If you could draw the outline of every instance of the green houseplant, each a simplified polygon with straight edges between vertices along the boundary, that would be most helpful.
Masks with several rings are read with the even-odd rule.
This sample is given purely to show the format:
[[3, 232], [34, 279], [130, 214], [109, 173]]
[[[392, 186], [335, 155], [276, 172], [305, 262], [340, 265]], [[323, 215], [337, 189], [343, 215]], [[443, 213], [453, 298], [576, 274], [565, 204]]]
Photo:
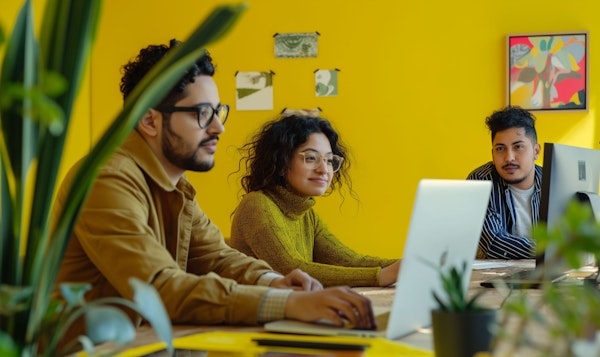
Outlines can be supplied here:
[[[502, 316], [493, 349], [504, 355], [513, 355], [518, 352], [533, 356], [574, 356], [578, 345], [596, 345], [596, 353], [590, 356], [598, 356], [600, 342], [595, 338], [600, 326], [600, 294], [595, 276], [590, 279], [578, 278], [563, 280], [560, 284], [544, 282], [534, 295], [520, 291], [511, 291], [504, 285], [494, 285], [498, 290], [504, 290], [507, 297], [502, 307]], [[539, 247], [544, 250], [552, 245], [551, 254], [545, 256], [544, 267], [538, 268], [541, 275], [543, 269], [559, 266], [564, 267], [565, 262], [572, 269], [580, 269], [584, 262], [581, 258], [582, 254], [593, 254], [596, 258], [600, 257], [600, 223], [595, 218], [589, 205], [574, 201], [569, 204], [565, 213], [550, 231], [544, 223], [540, 223], [534, 230], [534, 236]]]
[[[88, 338], [81, 341], [84, 345], [129, 335], [121, 329], [126, 321], [114, 317], [107, 320], [102, 317], [114, 316], [103, 302], [124, 304], [138, 311], [155, 326], [166, 317], [150, 313], [156, 310], [156, 305], [147, 305], [156, 300], [155, 291], [138, 281], [131, 281], [136, 290], [136, 302], [114, 300], [84, 304], [85, 286], [61, 286], [65, 303], [52, 297], [57, 271], [77, 216], [100, 166], [136, 125], [137, 119], [150, 107], [159, 101], [196, 59], [202, 55], [204, 46], [224, 35], [245, 9], [245, 5], [217, 7], [184, 43], [170, 53], [149, 73], [126, 101], [122, 110], [86, 158], [70, 188], [68, 203], [61, 212], [52, 212], [52, 200], [74, 102], [80, 87], [98, 23], [102, 0], [48, 0], [45, 7], [40, 39], [34, 36], [32, 0], [26, 0], [8, 37], [0, 27], [0, 45], [6, 45], [3, 57], [0, 81], [0, 119], [2, 131], [0, 138], [0, 261], [0, 356], [57, 355], [56, 342], [66, 325], [78, 314], [95, 315], [101, 317], [88, 328]], [[121, 331], [113, 336], [101, 335], [99, 327], [105, 323], [114, 323], [110, 331]], [[170, 340], [170, 324], [168, 328], [158, 330], [162, 338]], [[55, 214], [59, 218], [55, 223], [49, 218]]]
[[433, 296], [438, 305], [437, 309], [431, 311], [435, 354], [439, 357], [464, 356], [472, 356], [478, 352], [489, 351], [493, 335], [492, 329], [496, 322], [497, 310], [482, 307], [477, 301], [483, 293], [483, 289], [471, 297], [467, 295], [466, 283], [468, 285], [468, 278], [471, 267], [464, 263], [460, 268], [453, 266], [445, 270], [440, 266], [439, 275], [442, 282], [442, 292], [433, 291]]

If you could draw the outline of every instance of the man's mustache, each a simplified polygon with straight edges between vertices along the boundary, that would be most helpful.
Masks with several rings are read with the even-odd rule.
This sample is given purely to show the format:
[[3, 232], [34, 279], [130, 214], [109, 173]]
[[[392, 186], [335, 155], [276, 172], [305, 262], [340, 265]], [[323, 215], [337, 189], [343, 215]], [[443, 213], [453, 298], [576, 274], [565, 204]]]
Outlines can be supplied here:
[[503, 169], [511, 167], [518, 168], [521, 166], [514, 164], [508, 164], [506, 165], [505, 165], [502, 167]]
[[199, 143], [199, 146], [201, 146], [212, 140], [216, 140], [218, 143], [219, 137], [217, 136], [213, 136], [206, 138]]

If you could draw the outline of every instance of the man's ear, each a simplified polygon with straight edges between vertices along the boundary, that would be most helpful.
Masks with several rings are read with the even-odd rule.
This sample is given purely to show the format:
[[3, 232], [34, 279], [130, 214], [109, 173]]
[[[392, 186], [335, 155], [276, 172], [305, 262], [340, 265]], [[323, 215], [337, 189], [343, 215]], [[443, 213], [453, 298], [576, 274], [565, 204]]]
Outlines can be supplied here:
[[537, 160], [541, 151], [541, 145], [539, 143], [535, 143], [537, 144], [534, 147], [534, 160]]
[[140, 120], [138, 124], [138, 129], [146, 135], [153, 137], [157, 136], [162, 123], [162, 116], [159, 112], [154, 109], [149, 109]]

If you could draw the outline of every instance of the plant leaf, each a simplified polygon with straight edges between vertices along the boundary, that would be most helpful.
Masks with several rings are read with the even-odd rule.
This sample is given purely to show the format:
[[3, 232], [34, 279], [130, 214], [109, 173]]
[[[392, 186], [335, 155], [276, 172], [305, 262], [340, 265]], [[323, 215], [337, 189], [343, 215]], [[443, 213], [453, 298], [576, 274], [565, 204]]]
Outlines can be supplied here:
[[31, 287], [12, 286], [6, 285], [0, 285], [0, 315], [12, 315], [18, 312], [26, 310], [29, 306], [30, 298], [31, 300], [32, 291]]
[[92, 306], [88, 307], [85, 313], [86, 327], [87, 336], [96, 344], [111, 341], [120, 344], [124, 344], [130, 342], [135, 338], [135, 329], [131, 321], [123, 311], [117, 308], [109, 306]]
[[[48, 0], [42, 25], [40, 46], [42, 65], [45, 71], [43, 78], [45, 87], [51, 83], [53, 77], [62, 77], [69, 85], [56, 100], [58, 106], [64, 114], [64, 126], [68, 127], [75, 101], [84, 77], [84, 71], [95, 37], [101, 9], [102, 0], [75, 1], [71, 0]], [[56, 135], [56, 121], [51, 125], [44, 127], [41, 135], [38, 168], [35, 182], [44, 182], [44, 185], [35, 185], [29, 231], [32, 244], [28, 245], [25, 267], [25, 275], [28, 283], [34, 284], [45, 256], [38, 253], [46, 251], [37, 247], [46, 247], [49, 239], [47, 232], [49, 222], [48, 218], [67, 133], [65, 129]], [[37, 234], [40, 239], [34, 239], [31, 234]]]
[[84, 351], [90, 356], [94, 356], [94, 353], [95, 349], [93, 341], [87, 336], [82, 335], [77, 337], [77, 339], [81, 345]]
[[[76, 218], [100, 166], [123, 141], [135, 126], [142, 114], [159, 101], [204, 52], [203, 46], [223, 35], [235, 22], [246, 5], [217, 7], [211, 14], [184, 43], [169, 53], [140, 84], [113, 123], [83, 162], [67, 195], [68, 202], [62, 212], [52, 212], [58, 219], [54, 232], [50, 232], [50, 209], [66, 134], [74, 101], [78, 93], [97, 28], [101, 0], [47, 0], [44, 15], [39, 49], [33, 32], [32, 0], [25, 0], [3, 57], [0, 81], [0, 122], [2, 129], [0, 140], [0, 193], [2, 200], [0, 223], [2, 235], [0, 243], [1, 283], [32, 286], [34, 292], [28, 309], [10, 321], [1, 320], [3, 326], [11, 326], [10, 334], [29, 353], [35, 353], [40, 336], [44, 334], [43, 323], [56, 323], [45, 315], [50, 305], [52, 291], [62, 256], [70, 238]], [[33, 182], [33, 202], [24, 202], [25, 182]], [[68, 299], [73, 302], [82, 300], [75, 292]], [[27, 250], [24, 258], [19, 250], [23, 246]], [[28, 230], [22, 223], [29, 224]], [[57, 119], [64, 117], [64, 122]]]
[[[39, 77], [37, 58], [39, 52], [37, 46], [34, 35], [32, 7], [31, 0], [27, 0], [21, 9], [19, 13], [5, 53], [0, 80], [0, 88], [2, 92], [13, 83], [20, 83], [26, 92], [36, 85]], [[31, 111], [31, 104], [26, 97], [24, 101], [16, 100], [11, 102], [11, 108], [2, 108], [2, 127], [3, 133], [8, 133], [12, 135], [4, 135], [12, 170], [17, 175], [23, 175], [27, 173], [28, 168], [36, 153], [36, 142], [31, 140], [36, 129], [33, 121], [30, 115]], [[24, 182], [25, 176], [17, 176]]]
[[20, 250], [20, 244], [24, 239], [21, 224], [24, 212], [25, 183], [30, 166], [35, 156], [37, 145], [37, 125], [31, 116], [32, 108], [31, 100], [27, 96], [23, 99], [13, 98], [6, 103], [6, 96], [10, 95], [14, 83], [19, 83], [24, 92], [29, 92], [36, 85], [39, 73], [36, 59], [38, 52], [33, 29], [33, 20], [31, 0], [27, 0], [20, 10], [7, 47], [5, 51], [0, 78], [0, 92], [4, 98], [0, 107], [0, 118], [2, 130], [2, 156], [6, 170], [10, 174], [8, 182], [11, 186], [10, 195], [3, 199], [11, 199], [10, 213], [3, 213], [3, 224], [10, 225], [6, 236], [2, 236], [2, 282], [14, 285], [20, 285], [23, 273]]
[[[101, 0], [76, 1], [72, 0], [47, 0], [42, 26], [40, 46], [42, 67], [44, 71], [42, 76], [44, 88], [51, 88], [53, 94], [60, 93], [56, 100], [55, 106], [48, 104], [44, 107], [47, 113], [60, 111], [61, 121], [51, 120], [41, 128], [39, 157], [35, 182], [44, 182], [44, 184], [36, 184], [34, 189], [27, 249], [24, 273], [27, 284], [35, 284], [41, 269], [42, 261], [47, 259], [46, 248], [49, 238], [48, 234], [49, 214], [63, 151], [67, 130], [59, 130], [63, 127], [68, 127], [74, 103], [83, 79], [83, 73], [95, 36], [101, 4]], [[62, 86], [60, 78], [67, 84], [66, 89], [61, 91]]]
[[[7, 158], [4, 151], [0, 149], [1, 153], [0, 154], [0, 205], [0, 258], [3, 264], [0, 264], [0, 281], [4, 281], [4, 266], [12, 264], [9, 260], [4, 258], [12, 252], [11, 246], [12, 238], [12, 209], [10, 191], [7, 173], [7, 169], [10, 169], [6, 163]], [[2, 138], [0, 136], [0, 145], [4, 147]]]
[[137, 304], [139, 309], [138, 311], [152, 326], [155, 331], [162, 341], [166, 342], [168, 351], [173, 352], [174, 350], [171, 323], [162, 301], [155, 289], [150, 285], [145, 283], [139, 279], [130, 277], [129, 282], [134, 292], [133, 299]]
[[91, 284], [66, 283], [62, 283], [60, 287], [61, 294], [66, 301], [70, 305], [83, 305], [85, 302], [85, 293], [91, 289]]
[[438, 303], [440, 311], [449, 311], [451, 310], [449, 306], [442, 300], [436, 292], [433, 292], [433, 296], [434, 300]]
[[3, 45], [5, 41], [5, 33], [3, 28], [0, 23], [0, 45]]
[[484, 290], [470, 298], [466, 295], [465, 285], [467, 282], [465, 278], [467, 273], [471, 267], [467, 265], [467, 262], [463, 262], [460, 268], [453, 266], [448, 267], [445, 269], [425, 261], [429, 266], [437, 270], [442, 284], [442, 291], [446, 296], [447, 302], [438, 295], [441, 292], [432, 292], [434, 300], [437, 302], [440, 310], [445, 311], [461, 312], [466, 311], [477, 311], [483, 308], [477, 304], [477, 301], [484, 292]]
[[2, 331], [0, 329], [0, 356], [7, 357], [15, 357], [19, 356], [19, 351], [18, 347], [11, 337]]

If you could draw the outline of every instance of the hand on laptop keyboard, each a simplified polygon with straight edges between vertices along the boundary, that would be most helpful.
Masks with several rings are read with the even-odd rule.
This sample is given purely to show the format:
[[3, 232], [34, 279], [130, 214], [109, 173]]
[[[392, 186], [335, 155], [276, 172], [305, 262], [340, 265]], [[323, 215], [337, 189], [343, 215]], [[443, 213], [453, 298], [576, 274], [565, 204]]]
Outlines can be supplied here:
[[333, 287], [318, 291], [295, 291], [291, 293], [286, 304], [285, 312], [286, 318], [309, 322], [316, 322], [322, 320], [329, 321], [332, 325], [341, 327], [348, 323], [357, 328], [362, 329], [377, 329], [377, 324], [373, 312], [370, 300], [366, 297], [359, 294], [348, 287]]
[[[316, 322], [320, 324], [334, 326], [340, 326], [331, 320], [323, 318], [324, 319], [320, 319], [317, 321]], [[344, 324], [343, 327], [346, 328], [351, 329], [356, 327], [348, 320], [344, 318], [342, 318]]]

